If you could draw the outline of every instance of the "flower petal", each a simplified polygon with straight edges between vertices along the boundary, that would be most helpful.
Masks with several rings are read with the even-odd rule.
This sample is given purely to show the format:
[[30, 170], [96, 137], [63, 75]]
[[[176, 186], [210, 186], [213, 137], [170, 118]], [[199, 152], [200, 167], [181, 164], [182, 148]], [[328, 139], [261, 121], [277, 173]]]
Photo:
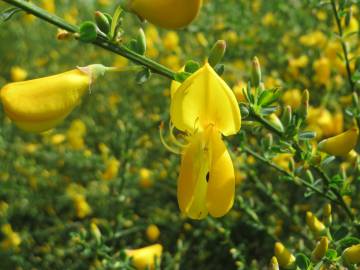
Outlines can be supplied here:
[[207, 196], [207, 204], [208, 210], [211, 215], [215, 217], [220, 217], [226, 214], [230, 210], [232, 206], [234, 201], [235, 189], [235, 175], [232, 161], [224, 143], [221, 138], [221, 134], [214, 130], [213, 131], [210, 140], [211, 158], [210, 171], [209, 176]]
[[206, 176], [208, 172], [208, 155], [205, 148], [204, 151], [204, 138], [202, 133], [196, 133], [191, 139], [190, 143], [183, 154], [177, 191], [179, 207], [180, 207], [181, 211], [189, 217], [195, 219], [201, 219], [207, 216], [208, 213], [206, 204], [207, 186]]
[[171, 102], [171, 119], [177, 129], [192, 133], [195, 129], [195, 125], [198, 124], [198, 129], [203, 130], [211, 124], [216, 126], [221, 132], [225, 136], [237, 133], [241, 125], [241, 119], [239, 107], [237, 103], [235, 95], [225, 82], [217, 74], [207, 62], [206, 64], [187, 79], [175, 92]]

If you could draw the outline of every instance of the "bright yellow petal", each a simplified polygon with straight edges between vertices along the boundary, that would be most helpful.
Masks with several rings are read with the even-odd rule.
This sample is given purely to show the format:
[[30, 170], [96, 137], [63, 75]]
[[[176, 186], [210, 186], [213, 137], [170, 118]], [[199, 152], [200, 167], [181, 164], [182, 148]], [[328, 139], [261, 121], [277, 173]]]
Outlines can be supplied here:
[[173, 96], [171, 104], [171, 119], [177, 129], [193, 133], [196, 126], [200, 130], [204, 130], [210, 125], [214, 125], [224, 136], [235, 134], [239, 131], [241, 124], [241, 119], [239, 107], [234, 94], [228, 86], [217, 74], [207, 62], [205, 65], [187, 79], [178, 89]]
[[212, 216], [216, 217], [220, 217], [226, 214], [230, 210], [232, 206], [234, 201], [235, 189], [235, 175], [232, 161], [224, 143], [221, 138], [221, 134], [220, 134], [215, 130], [213, 130], [210, 140], [211, 157], [211, 161], [208, 185], [207, 202], [208, 211]]
[[201, 219], [207, 216], [208, 213], [206, 204], [207, 186], [206, 176], [208, 172], [208, 154], [205, 147], [204, 135], [201, 133], [196, 133], [191, 139], [190, 143], [183, 154], [177, 191], [178, 197], [178, 201], [181, 211], [189, 217], [195, 219]]

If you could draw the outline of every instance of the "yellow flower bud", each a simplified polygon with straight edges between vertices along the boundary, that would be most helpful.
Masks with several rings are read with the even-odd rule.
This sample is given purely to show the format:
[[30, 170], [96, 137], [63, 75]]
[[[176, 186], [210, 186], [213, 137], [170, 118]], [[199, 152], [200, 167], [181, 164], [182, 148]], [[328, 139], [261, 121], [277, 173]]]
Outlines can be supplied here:
[[346, 263], [351, 264], [359, 264], [360, 262], [360, 244], [356, 244], [358, 245], [354, 245], [344, 250], [342, 257]]
[[331, 155], [338, 156], [345, 156], [356, 146], [358, 138], [359, 132], [358, 128], [354, 127], [338, 135], [321, 141], [318, 145], [318, 149]]
[[156, 225], [152, 224], [148, 226], [146, 230], [146, 235], [149, 240], [153, 242], [157, 240], [158, 239], [160, 235], [160, 231], [158, 227]]
[[329, 241], [327, 237], [322, 237], [317, 243], [315, 248], [312, 253], [312, 257], [311, 257], [314, 262], [318, 262], [319, 261], [324, 257], [328, 249], [328, 247]]
[[316, 234], [319, 234], [323, 232], [326, 228], [325, 226], [312, 212], [308, 211], [306, 214], [306, 222], [310, 229], [310, 230]]
[[294, 256], [289, 250], [285, 248], [283, 244], [279, 242], [276, 242], [275, 245], [274, 249], [275, 257], [277, 258], [278, 264], [282, 267], [287, 268], [291, 268], [295, 262], [295, 260], [296, 260]]
[[270, 270], [279, 270], [279, 266], [277, 258], [274, 256], [273, 256], [270, 262], [269, 269]]
[[143, 19], [145, 19], [154, 24], [164, 28], [168, 28], [172, 29], [181, 28], [186, 26], [192, 22], [196, 17], [199, 12], [202, 5], [202, 0], [128, 0], [128, 9], [136, 14]]
[[92, 65], [90, 66], [76, 69], [60, 74], [28, 81], [12, 83], [5, 85], [0, 91], [1, 100], [5, 111], [8, 117], [15, 122], [18, 127], [26, 131], [33, 132], [42, 132], [50, 129], [54, 127], [66, 117], [79, 103], [83, 95], [89, 88], [92, 82], [98, 75], [102, 75], [105, 70], [101, 69], [102, 65]]
[[132, 257], [132, 263], [135, 267], [138, 270], [143, 270], [147, 269], [151, 270], [155, 269], [155, 261], [160, 262], [163, 247], [159, 244], [156, 244], [142, 248], [130, 250], [126, 250], [126, 252], [127, 256]]

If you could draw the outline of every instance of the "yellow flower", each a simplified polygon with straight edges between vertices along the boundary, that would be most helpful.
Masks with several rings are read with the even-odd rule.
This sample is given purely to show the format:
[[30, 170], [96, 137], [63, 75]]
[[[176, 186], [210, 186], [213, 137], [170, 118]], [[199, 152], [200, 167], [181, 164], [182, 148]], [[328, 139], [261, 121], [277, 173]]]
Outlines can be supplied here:
[[320, 142], [318, 146], [319, 150], [335, 156], [346, 156], [351, 150], [355, 148], [358, 139], [359, 131], [356, 127], [354, 127], [336, 136], [326, 139]]
[[152, 224], [148, 226], [146, 230], [146, 235], [149, 240], [153, 242], [157, 240], [158, 239], [160, 235], [160, 231], [158, 227], [156, 225]]
[[110, 180], [116, 177], [118, 174], [120, 163], [117, 159], [113, 158], [106, 162], [106, 170], [103, 172], [102, 177], [105, 180]]
[[323, 232], [326, 228], [325, 226], [312, 212], [308, 211], [306, 214], [306, 222], [310, 229], [310, 230], [316, 234], [319, 234]]
[[178, 184], [178, 200], [181, 211], [187, 216], [194, 219], [202, 219], [209, 213], [215, 217], [223, 216], [229, 211], [233, 204], [235, 188], [235, 175], [233, 166], [230, 156], [222, 139], [221, 134], [226, 136], [235, 134], [239, 131], [241, 123], [240, 111], [234, 94], [227, 85], [208, 64], [206, 64], [186, 80], [174, 93], [171, 102], [171, 119], [175, 127], [187, 134], [186, 140], [188, 144], [183, 147], [182, 159]]
[[27, 71], [20, 67], [16, 66], [15, 66], [11, 68], [10, 72], [11, 80], [15, 82], [17, 82], [22, 81], [26, 79], [28, 75]]
[[313, 261], [317, 262], [321, 260], [325, 255], [328, 249], [328, 246], [329, 242], [328, 238], [324, 236], [324, 237], [321, 238], [316, 245], [316, 246], [312, 253], [312, 257], [311, 257]]
[[277, 258], [278, 264], [282, 267], [286, 268], [291, 268], [291, 266], [293, 266], [295, 262], [295, 258], [293, 254], [287, 249], [285, 247], [282, 243], [276, 241], [274, 249], [275, 257]]
[[351, 264], [359, 264], [360, 262], [360, 244], [356, 244], [358, 245], [354, 245], [345, 249], [342, 255], [342, 257], [345, 261], [346, 263]]
[[265, 26], [274, 26], [276, 23], [276, 19], [273, 13], [271, 12], [269, 12], [265, 14], [262, 19], [262, 24]]
[[283, 101], [285, 105], [287, 105], [291, 106], [292, 109], [296, 109], [300, 107], [301, 103], [302, 97], [301, 91], [298, 89], [290, 89], [285, 92], [282, 98]]
[[163, 44], [164, 48], [171, 51], [175, 51], [178, 47], [179, 43], [179, 38], [178, 34], [174, 31], [170, 31], [166, 33], [166, 34], [163, 38]]
[[315, 31], [310, 33], [309, 33], [300, 37], [300, 43], [308, 47], [316, 47], [320, 48], [324, 46], [327, 40], [325, 34], [320, 31]]
[[151, 270], [155, 269], [155, 264], [156, 262], [160, 263], [163, 248], [162, 245], [158, 244], [154, 244], [143, 248], [135, 249], [130, 250], [130, 249], [126, 250], [127, 257], [128, 256], [132, 258], [132, 263], [135, 267], [138, 270], [143, 270], [147, 269]]
[[54, 127], [64, 119], [80, 102], [81, 98], [88, 90], [93, 80], [100, 74], [95, 70], [97, 65], [93, 65], [87, 67], [75, 69], [64, 73], [47, 77], [26, 81], [7, 84], [0, 90], [0, 94], [4, 109], [8, 117], [15, 122], [18, 127], [26, 131], [33, 132], [42, 132], [50, 129]]
[[139, 178], [140, 176], [139, 183], [142, 188], [150, 188], [153, 184], [153, 182], [151, 178], [151, 172], [150, 170], [145, 168], [141, 168], [139, 172]]
[[90, 206], [86, 200], [85, 196], [81, 194], [76, 194], [73, 198], [72, 197], [76, 212], [76, 216], [81, 219], [82, 218], [84, 218], [92, 213], [92, 210]]
[[3, 224], [1, 228], [1, 232], [4, 234], [5, 238], [5, 239], [1, 241], [1, 247], [5, 250], [13, 249], [18, 247], [21, 243], [21, 238], [19, 234], [13, 231], [13, 230], [10, 224]]
[[221, 132], [225, 136], [236, 134], [240, 130], [241, 122], [240, 111], [234, 93], [212, 68], [207, 62], [205, 65], [189, 77], [175, 92], [171, 102], [171, 119], [175, 127], [182, 131], [191, 133], [196, 127], [200, 132], [210, 125], [215, 125], [217, 130]]
[[129, 9], [140, 17], [147, 20], [152, 23], [161, 27], [166, 28], [170, 28], [175, 29], [184, 27], [191, 23], [196, 17], [199, 12], [202, 5], [202, 0], [129, 0]]
[[327, 85], [329, 82], [331, 74], [330, 62], [327, 57], [322, 57], [314, 62], [313, 67], [315, 71], [315, 78], [316, 82], [322, 85]]

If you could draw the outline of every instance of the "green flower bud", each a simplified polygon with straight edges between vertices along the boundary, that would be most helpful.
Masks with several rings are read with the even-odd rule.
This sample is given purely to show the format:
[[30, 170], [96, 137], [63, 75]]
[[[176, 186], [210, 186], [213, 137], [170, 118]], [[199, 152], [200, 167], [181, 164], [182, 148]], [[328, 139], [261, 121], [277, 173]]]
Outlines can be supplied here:
[[224, 56], [226, 51], [226, 42], [223, 40], [218, 40], [214, 45], [211, 50], [209, 56], [208, 61], [211, 66], [214, 67], [219, 63], [220, 63]]
[[252, 67], [251, 78], [252, 84], [254, 87], [258, 87], [260, 85], [261, 81], [261, 67], [258, 58], [255, 56], [252, 61]]
[[110, 27], [111, 23], [109, 21], [108, 17], [103, 13], [99, 11], [96, 11], [95, 14], [95, 20], [96, 24], [101, 31], [106, 34], [110, 31]]

